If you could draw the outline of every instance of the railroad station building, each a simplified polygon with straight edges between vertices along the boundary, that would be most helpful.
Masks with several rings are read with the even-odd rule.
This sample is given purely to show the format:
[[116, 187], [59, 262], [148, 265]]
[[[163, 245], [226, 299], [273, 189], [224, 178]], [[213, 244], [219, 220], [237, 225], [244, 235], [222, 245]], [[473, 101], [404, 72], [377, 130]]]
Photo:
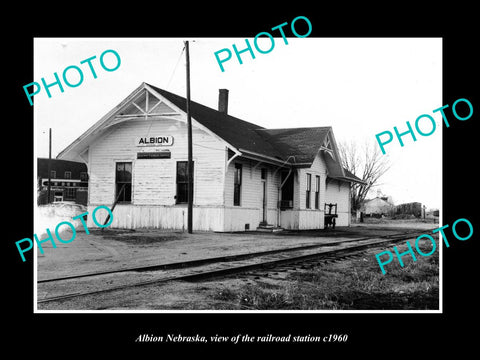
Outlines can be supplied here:
[[[193, 230], [216, 231], [220, 232], [254, 230], [260, 227], [280, 227], [286, 229], [322, 229], [325, 225], [325, 213], [328, 209], [327, 204], [336, 204], [336, 226], [350, 226], [350, 184], [362, 181], [343, 168], [331, 126], [302, 128], [266, 129], [228, 114], [228, 90], [222, 88], [219, 92], [219, 108], [216, 110], [192, 101], [190, 105], [192, 124], [193, 158]], [[185, 98], [143, 82], [138, 88], [60, 153], [58, 159], [84, 162], [88, 169], [88, 213], [99, 205], [114, 206], [112, 228], [136, 228], [187, 229], [187, 119]], [[88, 224], [94, 226], [89, 216]]]

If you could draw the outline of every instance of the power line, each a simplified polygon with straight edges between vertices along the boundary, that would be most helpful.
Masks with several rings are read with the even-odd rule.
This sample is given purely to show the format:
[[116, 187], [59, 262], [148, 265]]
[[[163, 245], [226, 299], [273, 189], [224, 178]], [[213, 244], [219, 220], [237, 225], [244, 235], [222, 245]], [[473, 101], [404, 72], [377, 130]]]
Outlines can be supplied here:
[[181, 58], [182, 58], [183, 53], [185, 49], [185, 45], [184, 45], [179, 56], [175, 66], [171, 75], [169, 79], [165, 88], [167, 90], [172, 80], [177, 68]]

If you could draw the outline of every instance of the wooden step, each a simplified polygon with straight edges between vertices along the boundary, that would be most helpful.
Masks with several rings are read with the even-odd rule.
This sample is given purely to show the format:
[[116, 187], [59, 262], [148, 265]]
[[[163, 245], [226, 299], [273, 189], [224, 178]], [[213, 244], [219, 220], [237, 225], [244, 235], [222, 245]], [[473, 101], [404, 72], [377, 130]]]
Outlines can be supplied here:
[[268, 224], [264, 224], [266, 225], [259, 225], [256, 230], [262, 232], [278, 232], [283, 231], [283, 228]]

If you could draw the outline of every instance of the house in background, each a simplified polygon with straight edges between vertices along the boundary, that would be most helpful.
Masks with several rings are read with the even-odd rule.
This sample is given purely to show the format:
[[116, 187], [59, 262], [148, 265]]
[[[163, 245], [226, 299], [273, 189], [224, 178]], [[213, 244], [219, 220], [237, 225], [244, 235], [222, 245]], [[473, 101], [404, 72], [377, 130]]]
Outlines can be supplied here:
[[50, 178], [51, 184], [50, 201], [48, 201], [48, 158], [37, 158], [37, 201], [38, 205], [61, 201], [68, 202], [73, 202], [86, 205], [88, 196], [88, 182], [87, 167], [84, 163], [64, 160], [51, 159], [50, 170]]
[[391, 198], [386, 196], [381, 196], [381, 194], [377, 194], [377, 197], [365, 201], [363, 205], [362, 210], [366, 216], [373, 216], [375, 217], [393, 215], [395, 212], [395, 206], [392, 202]]
[[[228, 90], [220, 89], [218, 111], [191, 100], [190, 109], [192, 124], [193, 159], [193, 230], [218, 231], [243, 231], [265, 226], [280, 227], [288, 229], [322, 229], [325, 225], [325, 212], [329, 203], [336, 203], [337, 226], [348, 226], [350, 222], [350, 183], [362, 181], [343, 168], [331, 126], [306, 128], [268, 129], [232, 116], [228, 114]], [[100, 205], [114, 206], [112, 228], [131, 228], [186, 229], [187, 220], [187, 178], [187, 119], [185, 98], [143, 82], [139, 87], [59, 154], [58, 159], [81, 161], [88, 166], [89, 189], [88, 212]], [[103, 221], [99, 212], [96, 220]]]

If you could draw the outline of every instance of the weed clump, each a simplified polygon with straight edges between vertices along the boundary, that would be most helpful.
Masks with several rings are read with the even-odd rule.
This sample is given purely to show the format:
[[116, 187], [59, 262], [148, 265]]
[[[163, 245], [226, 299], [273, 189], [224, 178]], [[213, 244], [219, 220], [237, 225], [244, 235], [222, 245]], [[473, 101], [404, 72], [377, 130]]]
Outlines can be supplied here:
[[365, 255], [360, 258], [324, 265], [308, 270], [292, 272], [287, 279], [284, 286], [273, 287], [261, 282], [253, 284], [244, 285], [235, 290], [224, 288], [213, 297], [218, 300], [227, 301], [239, 309], [274, 310], [378, 310], [387, 309], [398, 310], [402, 309], [413, 310], [434, 310], [439, 308], [439, 281], [438, 252], [430, 256], [406, 262], [404, 267], [392, 263], [385, 275], [380, 271], [373, 255]]

